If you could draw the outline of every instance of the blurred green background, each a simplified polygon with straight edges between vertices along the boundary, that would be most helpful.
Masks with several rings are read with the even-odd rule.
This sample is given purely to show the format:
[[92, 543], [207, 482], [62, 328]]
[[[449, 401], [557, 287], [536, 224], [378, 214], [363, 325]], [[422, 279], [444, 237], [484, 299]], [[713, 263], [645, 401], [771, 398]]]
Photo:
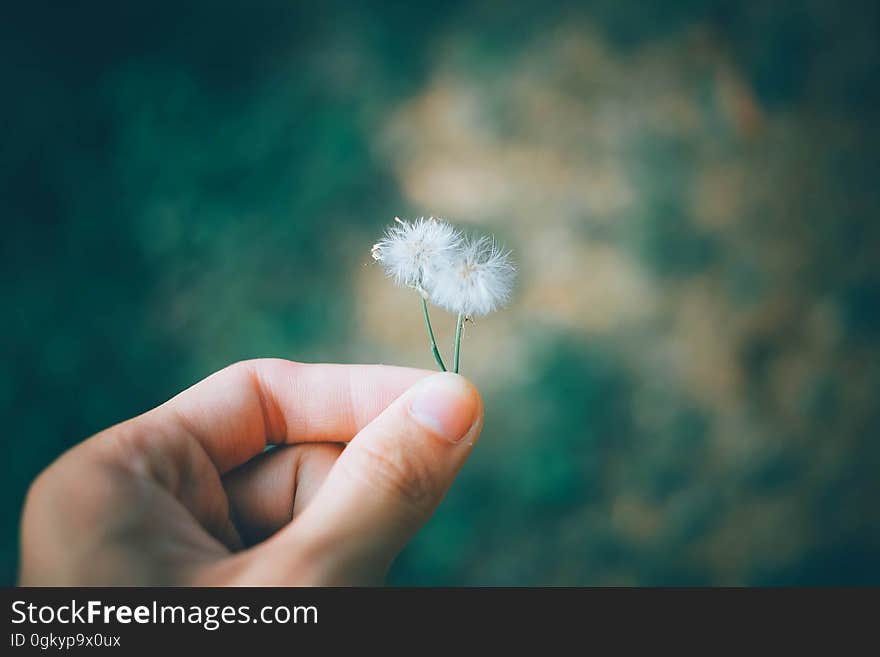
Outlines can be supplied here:
[[[433, 520], [398, 560], [389, 579], [392, 584], [880, 584], [880, 227], [880, 128], [880, 11], [877, 3], [594, 0], [576, 3], [419, 3], [159, 2], [20, 3], [6, 8], [0, 28], [3, 139], [0, 154], [3, 313], [0, 328], [2, 582], [15, 581], [19, 511], [29, 481], [63, 450], [92, 433], [154, 406], [212, 371], [245, 357], [275, 356], [307, 361], [382, 362], [433, 368], [415, 296], [392, 286], [370, 262], [369, 249], [393, 216], [439, 215], [472, 230], [493, 232], [513, 250], [521, 271], [512, 307], [467, 328], [462, 365], [486, 396], [487, 420], [479, 447]], [[437, 312], [437, 329], [448, 350], [453, 321]]]

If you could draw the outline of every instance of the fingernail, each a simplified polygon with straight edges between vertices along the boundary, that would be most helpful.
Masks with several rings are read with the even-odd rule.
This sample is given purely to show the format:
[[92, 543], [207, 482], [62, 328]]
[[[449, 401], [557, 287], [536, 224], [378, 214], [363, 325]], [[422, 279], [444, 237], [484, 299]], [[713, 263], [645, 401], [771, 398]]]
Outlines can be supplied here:
[[471, 384], [461, 376], [450, 373], [440, 373], [432, 376], [419, 383], [414, 398], [410, 404], [409, 413], [419, 423], [452, 443], [457, 443], [465, 437], [475, 422], [479, 404], [479, 398]]

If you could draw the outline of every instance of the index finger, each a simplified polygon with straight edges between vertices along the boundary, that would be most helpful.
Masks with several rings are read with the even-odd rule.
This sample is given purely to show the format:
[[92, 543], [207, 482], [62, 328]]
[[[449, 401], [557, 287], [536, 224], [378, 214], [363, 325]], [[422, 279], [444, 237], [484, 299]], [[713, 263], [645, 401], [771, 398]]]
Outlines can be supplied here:
[[347, 442], [414, 383], [431, 373], [425, 370], [380, 365], [307, 364], [278, 359], [257, 359], [234, 364], [211, 375], [149, 413], [175, 425], [198, 441], [222, 474], [260, 454], [268, 444], [307, 442]]

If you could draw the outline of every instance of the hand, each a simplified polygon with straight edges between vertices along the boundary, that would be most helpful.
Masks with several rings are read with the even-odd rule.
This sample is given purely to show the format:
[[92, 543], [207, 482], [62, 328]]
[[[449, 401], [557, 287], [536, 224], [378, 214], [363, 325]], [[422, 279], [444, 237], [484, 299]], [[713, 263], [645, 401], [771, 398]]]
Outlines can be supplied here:
[[71, 449], [39, 476], [29, 491], [22, 520], [21, 583], [27, 585], [355, 585], [381, 583], [393, 559], [434, 510], [474, 445], [482, 424], [482, 404], [477, 390], [459, 375], [385, 366], [300, 364], [281, 360], [256, 360], [235, 364], [213, 375], [151, 411], [106, 430]]

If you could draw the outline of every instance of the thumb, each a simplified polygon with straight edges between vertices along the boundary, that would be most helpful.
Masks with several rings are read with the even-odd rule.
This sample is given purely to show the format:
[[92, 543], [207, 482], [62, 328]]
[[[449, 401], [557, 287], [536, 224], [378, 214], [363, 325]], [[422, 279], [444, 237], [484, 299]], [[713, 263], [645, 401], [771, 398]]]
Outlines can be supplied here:
[[296, 521], [272, 540], [278, 547], [276, 565], [294, 552], [300, 552], [300, 567], [315, 568], [314, 576], [326, 584], [380, 582], [391, 562], [414, 534], [431, 516], [469, 454], [482, 426], [482, 403], [476, 388], [462, 376], [441, 372], [418, 382], [357, 434], [340, 455], [315, 497]]

